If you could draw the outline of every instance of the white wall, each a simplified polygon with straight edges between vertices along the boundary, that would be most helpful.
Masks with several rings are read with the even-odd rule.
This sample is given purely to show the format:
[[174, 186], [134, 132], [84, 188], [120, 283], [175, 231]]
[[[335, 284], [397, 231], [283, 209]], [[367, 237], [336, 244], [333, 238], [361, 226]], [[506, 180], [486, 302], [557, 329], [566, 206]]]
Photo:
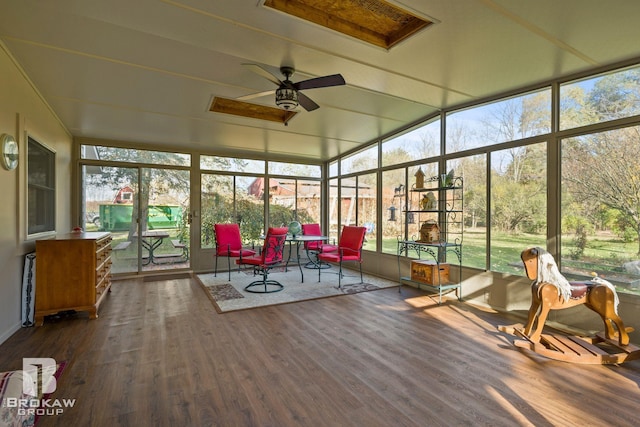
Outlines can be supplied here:
[[71, 228], [71, 160], [72, 138], [26, 76], [14, 59], [8, 52], [5, 45], [0, 42], [0, 114], [0, 134], [8, 133], [18, 141], [20, 152], [19, 165], [16, 170], [10, 171], [0, 167], [0, 185], [2, 197], [0, 210], [0, 344], [20, 328], [21, 316], [21, 286], [24, 256], [35, 249], [35, 241], [26, 241], [25, 211], [26, 191], [25, 161], [26, 145], [25, 138], [27, 134], [49, 148], [56, 152], [56, 227], [58, 232], [69, 232]]

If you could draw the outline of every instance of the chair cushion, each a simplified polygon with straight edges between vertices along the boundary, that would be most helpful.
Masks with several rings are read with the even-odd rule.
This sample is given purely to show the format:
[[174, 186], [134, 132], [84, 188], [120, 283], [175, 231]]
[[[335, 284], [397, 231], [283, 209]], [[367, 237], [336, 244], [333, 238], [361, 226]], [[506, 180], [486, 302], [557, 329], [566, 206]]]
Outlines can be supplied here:
[[365, 233], [365, 227], [345, 226], [340, 237], [338, 246], [326, 244], [322, 246], [322, 251], [318, 255], [318, 260], [328, 262], [353, 261], [361, 261], [361, 251]]
[[236, 264], [241, 265], [239, 264], [260, 265], [262, 262], [262, 257], [261, 255], [257, 255], [255, 256], [251, 256], [244, 258], [235, 260]]
[[303, 224], [302, 227], [303, 235], [314, 235], [318, 236], [322, 235], [321, 228], [319, 224]]
[[338, 247], [337, 245], [327, 244], [320, 244], [319, 247], [322, 253], [334, 252], [338, 251]]
[[319, 250], [322, 246], [322, 242], [320, 241], [311, 241], [309, 242], [305, 242], [305, 245], [306, 249], [311, 250]]
[[218, 255], [227, 255], [230, 257], [248, 257], [252, 256], [256, 254], [256, 251], [247, 249], [243, 249], [239, 250], [232, 250], [227, 253], [226, 249], [225, 251], [219, 251]]
[[[316, 236], [321, 236], [322, 234], [320, 224], [314, 223], [308, 224], [302, 224], [302, 231], [303, 235]], [[304, 242], [304, 248], [308, 250], [317, 250], [319, 245], [323, 243], [320, 241], [310, 241], [308, 242]]]
[[336, 252], [332, 252], [334, 253], [322, 253], [318, 254], [318, 260], [320, 260], [330, 262], [339, 262], [340, 260], [339, 254]]
[[276, 228], [272, 227], [268, 230], [262, 253], [264, 264], [269, 265], [283, 261], [283, 249], [285, 244], [286, 236], [289, 228], [285, 227]]
[[339, 248], [348, 248], [359, 251], [361, 249], [366, 231], [366, 227], [349, 226], [345, 226], [339, 240]]
[[[340, 256], [339, 252], [333, 252], [331, 253], [322, 253], [318, 255], [318, 259], [322, 261], [331, 262], [340, 262]], [[342, 261], [360, 261], [360, 257], [358, 253], [357, 255], [342, 255]]]
[[275, 228], [273, 227], [268, 229], [263, 248], [260, 254], [244, 258], [237, 259], [235, 264], [247, 264], [257, 266], [268, 267], [282, 262], [283, 258], [283, 250], [286, 240], [288, 228], [286, 227]]
[[238, 251], [242, 249], [242, 244], [239, 225], [234, 223], [228, 223], [224, 224], [214, 224], [217, 255], [227, 255], [228, 250], [232, 250]]

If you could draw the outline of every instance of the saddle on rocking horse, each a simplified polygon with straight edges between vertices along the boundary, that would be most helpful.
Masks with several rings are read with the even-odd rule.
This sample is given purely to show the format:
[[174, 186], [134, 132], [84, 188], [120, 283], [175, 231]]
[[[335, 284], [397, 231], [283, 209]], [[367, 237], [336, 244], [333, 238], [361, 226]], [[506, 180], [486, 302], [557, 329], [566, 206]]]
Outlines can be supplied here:
[[[640, 348], [629, 343], [629, 334], [634, 328], [626, 327], [618, 314], [618, 297], [615, 287], [608, 281], [595, 277], [588, 281], [570, 282], [561, 274], [552, 256], [542, 248], [530, 248], [523, 251], [521, 255], [527, 277], [532, 280], [531, 290], [532, 300], [526, 325], [499, 326], [499, 330], [523, 338], [514, 341], [515, 346], [528, 349], [543, 356], [553, 359], [582, 364], [615, 364], [640, 358]], [[591, 337], [542, 334], [549, 311], [568, 308], [583, 304], [601, 316], [605, 326], [604, 332]]]

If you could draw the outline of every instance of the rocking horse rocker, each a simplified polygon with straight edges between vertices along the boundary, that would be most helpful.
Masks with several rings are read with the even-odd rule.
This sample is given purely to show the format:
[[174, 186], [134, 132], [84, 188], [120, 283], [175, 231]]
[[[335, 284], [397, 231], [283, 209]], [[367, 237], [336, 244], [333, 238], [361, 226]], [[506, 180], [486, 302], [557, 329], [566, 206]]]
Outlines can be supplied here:
[[[561, 274], [552, 256], [542, 248], [525, 249], [521, 254], [527, 277], [533, 281], [531, 286], [532, 300], [526, 325], [500, 326], [499, 330], [523, 338], [513, 341], [516, 347], [528, 349], [538, 354], [552, 359], [583, 364], [616, 364], [640, 358], [640, 348], [629, 343], [629, 333], [634, 329], [630, 327], [626, 327], [617, 312], [618, 298], [615, 288], [611, 283], [598, 277], [584, 282], [568, 282]], [[541, 334], [549, 311], [573, 307], [582, 304], [599, 314], [605, 325], [604, 333], [599, 333], [592, 337], [585, 337]]]

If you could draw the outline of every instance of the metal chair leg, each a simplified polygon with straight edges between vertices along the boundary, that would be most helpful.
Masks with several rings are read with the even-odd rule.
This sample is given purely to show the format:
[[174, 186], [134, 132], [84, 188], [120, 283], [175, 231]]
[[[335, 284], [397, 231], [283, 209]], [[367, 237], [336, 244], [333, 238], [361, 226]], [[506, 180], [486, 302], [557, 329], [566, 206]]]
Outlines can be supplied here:
[[[262, 280], [253, 281], [249, 285], [245, 286], [244, 290], [248, 292], [255, 293], [270, 293], [277, 292], [282, 290], [284, 286], [279, 282], [275, 280], [268, 280], [268, 270], [262, 270]], [[254, 269], [254, 275], [256, 272]], [[259, 289], [253, 289], [257, 287]]]

